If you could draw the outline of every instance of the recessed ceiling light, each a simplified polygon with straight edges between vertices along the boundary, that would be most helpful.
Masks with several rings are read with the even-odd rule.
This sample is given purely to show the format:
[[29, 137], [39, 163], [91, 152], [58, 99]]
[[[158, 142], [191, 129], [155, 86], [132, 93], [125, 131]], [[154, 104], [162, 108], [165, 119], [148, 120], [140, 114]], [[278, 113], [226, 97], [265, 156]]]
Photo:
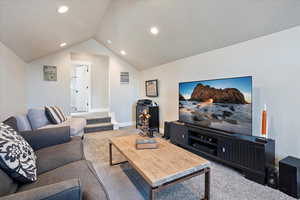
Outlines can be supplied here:
[[122, 50], [119, 52], [123, 55], [126, 55], [126, 52], [123, 50]]
[[110, 44], [113, 42], [111, 40], [107, 40], [107, 43]]
[[59, 7], [58, 6], [57, 12], [61, 14], [68, 12], [69, 8], [68, 6], [63, 5]]
[[159, 29], [156, 27], [151, 27], [150, 31], [153, 35], [157, 35], [159, 33]]
[[60, 47], [64, 47], [68, 44], [64, 42], [60, 44]]

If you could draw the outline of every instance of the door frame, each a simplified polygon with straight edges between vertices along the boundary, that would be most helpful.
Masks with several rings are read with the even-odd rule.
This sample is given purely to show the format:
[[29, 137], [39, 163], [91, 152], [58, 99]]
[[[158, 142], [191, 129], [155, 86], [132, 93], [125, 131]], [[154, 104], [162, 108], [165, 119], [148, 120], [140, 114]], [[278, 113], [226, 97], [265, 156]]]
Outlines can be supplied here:
[[[86, 61], [76, 60], [77, 61], [73, 61], [71, 62], [72, 68], [73, 71], [74, 69], [74, 65], [87, 65], [88, 71], [88, 85], [89, 83], [88, 88], [89, 86], [88, 93], [88, 111], [86, 112], [90, 112], [92, 110], [91, 103], [92, 102], [91, 98], [92, 94], [91, 81], [92, 77], [91, 76], [91, 66], [92, 66], [91, 62]], [[71, 87], [71, 83], [72, 79], [70, 82], [70, 89]], [[70, 103], [71, 105], [71, 102]]]

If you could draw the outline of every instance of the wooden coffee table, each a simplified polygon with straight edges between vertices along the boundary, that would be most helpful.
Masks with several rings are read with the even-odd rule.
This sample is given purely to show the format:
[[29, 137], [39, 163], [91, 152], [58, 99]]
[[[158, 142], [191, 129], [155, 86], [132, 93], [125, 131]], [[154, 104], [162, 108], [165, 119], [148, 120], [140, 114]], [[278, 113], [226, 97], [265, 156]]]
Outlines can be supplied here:
[[[136, 139], [143, 137], [136, 135], [132, 135], [128, 136], [116, 137], [110, 140], [109, 147], [110, 166], [127, 162], [144, 178], [151, 187], [149, 199], [153, 200], [157, 191], [199, 175], [205, 174], [205, 195], [203, 200], [210, 200], [210, 165], [209, 161], [179, 147], [170, 143], [165, 140], [160, 138], [155, 138], [159, 143], [159, 149], [153, 149], [137, 150], [135, 147]], [[113, 163], [112, 158], [112, 145], [128, 160], [123, 162]]]

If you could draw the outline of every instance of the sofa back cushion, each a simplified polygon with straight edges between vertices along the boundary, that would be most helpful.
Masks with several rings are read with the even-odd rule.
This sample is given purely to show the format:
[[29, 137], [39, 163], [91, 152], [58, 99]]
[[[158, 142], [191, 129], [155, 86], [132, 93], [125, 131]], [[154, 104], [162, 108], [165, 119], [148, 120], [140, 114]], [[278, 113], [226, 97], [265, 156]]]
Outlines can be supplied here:
[[50, 124], [50, 123], [46, 115], [45, 109], [43, 108], [32, 108], [34, 109], [29, 109], [27, 116], [30, 122], [32, 129], [35, 130], [44, 126]]
[[15, 116], [15, 117], [17, 121], [18, 131], [31, 131], [32, 129], [29, 121], [26, 115], [17, 115], [19, 116]]
[[0, 197], [3, 196], [11, 194], [16, 192], [18, 186], [5, 172], [0, 169]]

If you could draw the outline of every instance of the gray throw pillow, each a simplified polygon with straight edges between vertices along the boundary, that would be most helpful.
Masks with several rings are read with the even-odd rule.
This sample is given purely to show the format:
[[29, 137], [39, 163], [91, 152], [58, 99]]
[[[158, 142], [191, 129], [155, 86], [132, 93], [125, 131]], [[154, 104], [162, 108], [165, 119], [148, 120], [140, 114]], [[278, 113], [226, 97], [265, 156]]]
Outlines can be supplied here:
[[0, 123], [0, 166], [10, 177], [19, 182], [24, 183], [32, 182], [37, 180], [36, 157], [34, 151], [24, 138], [8, 125], [4, 124], [5, 123]]
[[33, 109], [29, 109], [27, 116], [30, 122], [32, 129], [35, 130], [47, 125], [50, 124], [50, 123], [46, 115], [45, 110], [44, 108], [31, 108]]
[[18, 130], [19, 132], [24, 131], [31, 131], [32, 129], [32, 127], [31, 126], [28, 118], [27, 115], [17, 115], [16, 117], [15, 115], [17, 122]]

